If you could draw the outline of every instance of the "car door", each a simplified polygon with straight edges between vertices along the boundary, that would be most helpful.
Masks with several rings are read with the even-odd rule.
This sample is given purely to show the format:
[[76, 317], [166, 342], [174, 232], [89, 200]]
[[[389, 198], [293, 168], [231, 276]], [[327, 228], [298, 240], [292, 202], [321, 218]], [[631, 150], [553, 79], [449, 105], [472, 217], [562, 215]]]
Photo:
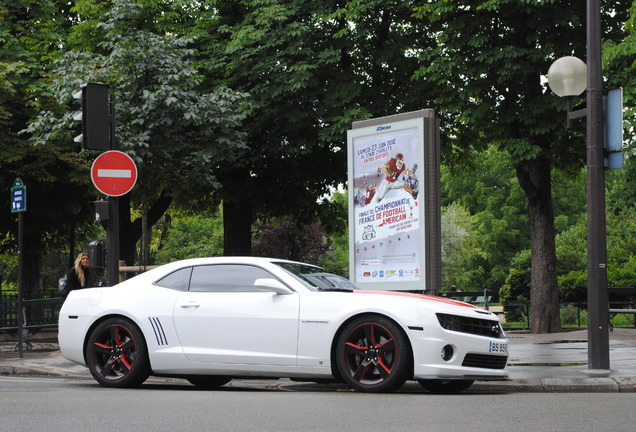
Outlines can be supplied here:
[[234, 264], [193, 266], [188, 291], [183, 293], [176, 302], [174, 314], [175, 327], [186, 356], [192, 361], [219, 364], [268, 365], [296, 365], [299, 304], [298, 294], [279, 295], [269, 292], [257, 291], [253, 286], [255, 279], [274, 277], [268, 272], [258, 266]]

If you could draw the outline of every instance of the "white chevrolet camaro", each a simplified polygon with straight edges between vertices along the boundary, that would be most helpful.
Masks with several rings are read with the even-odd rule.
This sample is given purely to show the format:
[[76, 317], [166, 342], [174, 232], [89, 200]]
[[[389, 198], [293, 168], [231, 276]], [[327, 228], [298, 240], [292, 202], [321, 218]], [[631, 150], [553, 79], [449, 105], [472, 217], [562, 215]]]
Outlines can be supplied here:
[[312, 265], [276, 259], [245, 257], [221, 257], [183, 260], [153, 269], [112, 287], [90, 288], [71, 292], [59, 314], [59, 345], [64, 358], [87, 366], [95, 380], [106, 387], [132, 387], [141, 385], [150, 375], [185, 378], [194, 385], [206, 388], [222, 386], [235, 378], [289, 378], [302, 381], [342, 382], [352, 388], [367, 392], [386, 392], [396, 390], [408, 380], [415, 380], [432, 392], [456, 392], [466, 389], [476, 380], [507, 380], [508, 343], [497, 316], [474, 306], [444, 298], [410, 293], [361, 290], [348, 280]]

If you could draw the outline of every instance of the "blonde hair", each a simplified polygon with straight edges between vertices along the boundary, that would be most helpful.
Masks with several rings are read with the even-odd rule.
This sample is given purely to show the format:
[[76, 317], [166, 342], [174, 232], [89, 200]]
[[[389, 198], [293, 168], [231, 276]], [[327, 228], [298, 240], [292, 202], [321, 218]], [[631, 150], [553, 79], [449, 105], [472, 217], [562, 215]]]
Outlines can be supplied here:
[[86, 282], [85, 277], [84, 271], [81, 265], [81, 261], [83, 257], [89, 257], [88, 253], [82, 252], [77, 257], [74, 263], [74, 268], [78, 277], [79, 280], [82, 287], [84, 287]]

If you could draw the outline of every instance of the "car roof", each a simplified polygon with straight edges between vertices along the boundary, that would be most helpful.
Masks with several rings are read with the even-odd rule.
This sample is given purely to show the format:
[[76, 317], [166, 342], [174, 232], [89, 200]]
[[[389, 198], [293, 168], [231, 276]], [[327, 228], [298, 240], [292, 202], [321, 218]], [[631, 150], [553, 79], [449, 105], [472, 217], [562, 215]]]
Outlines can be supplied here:
[[315, 265], [288, 260], [275, 258], [244, 256], [222, 256], [218, 257], [212, 257], [190, 258], [171, 262], [147, 271], [120, 283], [117, 285], [124, 285], [128, 283], [134, 283], [142, 281], [153, 281], [160, 277], [177, 269], [189, 266], [223, 264], [252, 264], [266, 267], [274, 263], [292, 263], [306, 265], [316, 267]]

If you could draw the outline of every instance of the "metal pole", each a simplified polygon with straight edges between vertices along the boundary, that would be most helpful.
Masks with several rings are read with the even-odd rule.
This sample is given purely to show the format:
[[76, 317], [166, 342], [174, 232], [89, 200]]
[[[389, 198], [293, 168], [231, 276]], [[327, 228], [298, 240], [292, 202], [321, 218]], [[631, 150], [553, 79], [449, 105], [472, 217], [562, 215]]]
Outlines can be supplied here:
[[23, 328], [25, 317], [24, 313], [23, 298], [25, 293], [24, 280], [24, 248], [23, 244], [24, 234], [24, 212], [20, 212], [18, 215], [18, 297], [17, 302], [18, 308], [17, 315], [18, 321], [17, 325], [18, 337], [18, 348], [19, 358], [23, 358], [23, 347], [24, 337]]
[[119, 197], [108, 197], [109, 213], [109, 218], [107, 230], [107, 251], [106, 278], [109, 286], [113, 286], [119, 282]]
[[76, 216], [73, 214], [71, 214], [71, 218], [69, 238], [69, 263], [68, 268], [72, 268], [74, 266], [75, 252], [75, 220]]
[[[109, 209], [109, 220], [107, 232], [107, 261], [106, 270], [107, 282], [111, 287], [119, 282], [119, 268], [120, 250], [119, 227], [119, 197], [110, 196], [108, 199]], [[117, 150], [118, 147], [115, 134], [116, 128], [116, 113], [115, 104], [112, 100], [109, 105], [110, 111], [110, 150]]]
[[607, 262], [605, 221], [604, 160], [603, 135], [603, 104], [601, 46], [600, 0], [587, 0], [587, 64], [588, 70], [587, 101], [588, 107], [587, 130], [587, 224], [588, 236], [587, 240], [588, 268], [588, 368], [609, 370], [609, 335], [608, 331], [609, 321], [606, 261]]

